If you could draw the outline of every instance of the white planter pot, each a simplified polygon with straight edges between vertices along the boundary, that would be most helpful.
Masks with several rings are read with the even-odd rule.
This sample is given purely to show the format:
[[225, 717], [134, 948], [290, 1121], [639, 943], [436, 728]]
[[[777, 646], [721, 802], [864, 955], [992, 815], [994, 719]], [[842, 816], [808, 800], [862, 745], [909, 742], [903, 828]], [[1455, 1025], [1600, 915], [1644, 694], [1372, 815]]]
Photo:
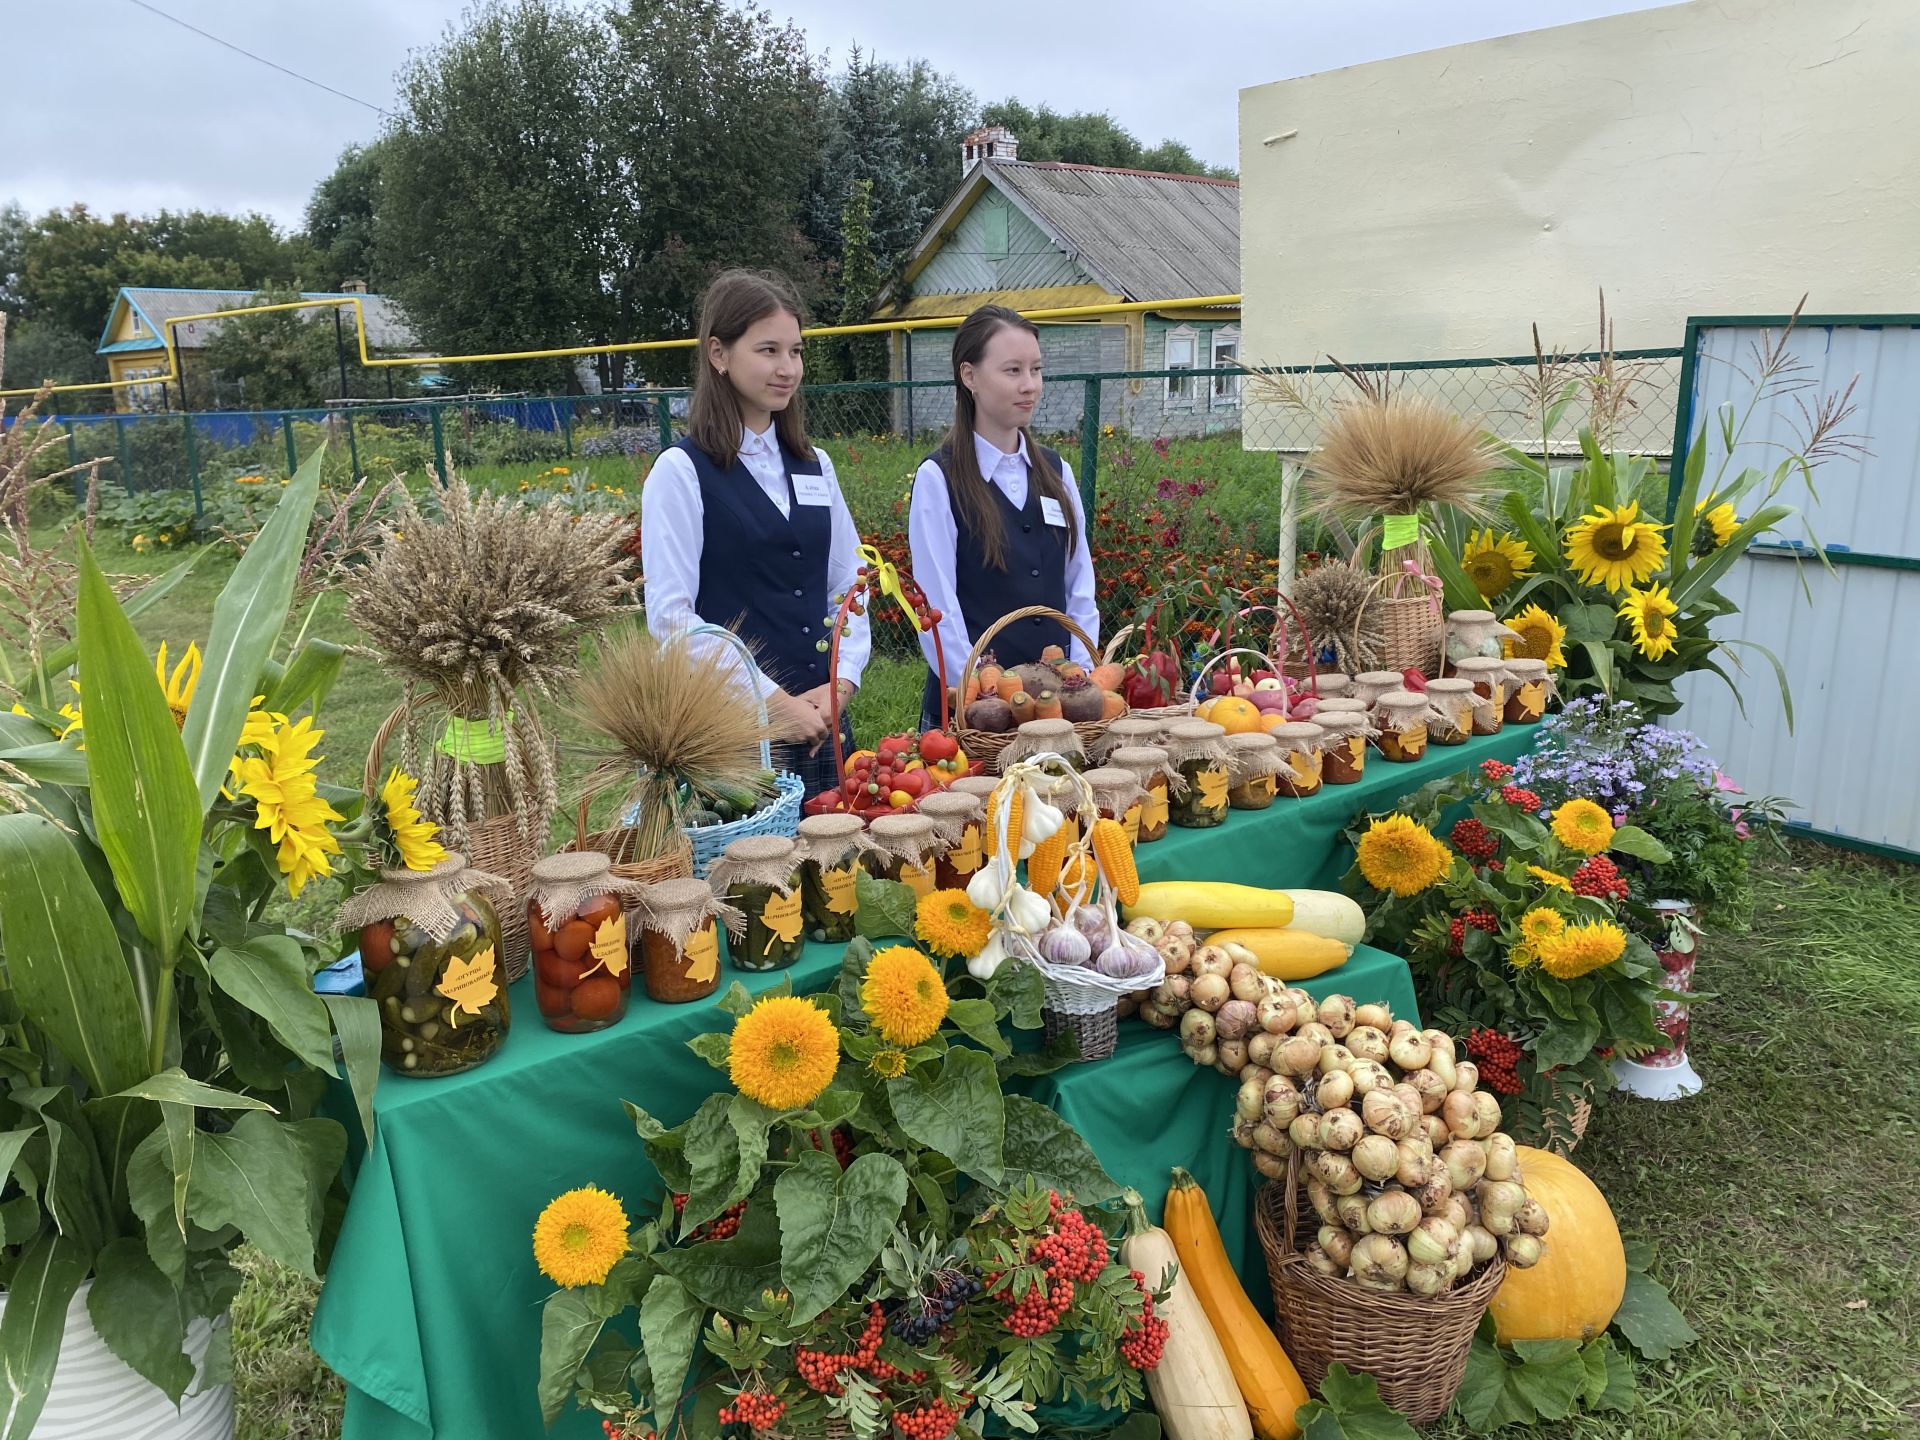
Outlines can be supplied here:
[[[91, 1281], [79, 1288], [68, 1309], [57, 1367], [48, 1400], [31, 1433], [35, 1440], [232, 1440], [236, 1432], [232, 1384], [221, 1384], [197, 1394], [191, 1387], [177, 1411], [166, 1395], [116, 1357], [94, 1329], [86, 1308]], [[196, 1386], [201, 1375], [214, 1326], [200, 1318], [187, 1331], [185, 1350], [196, 1366]], [[0, 1313], [4, 1313], [6, 1297], [0, 1294]]]

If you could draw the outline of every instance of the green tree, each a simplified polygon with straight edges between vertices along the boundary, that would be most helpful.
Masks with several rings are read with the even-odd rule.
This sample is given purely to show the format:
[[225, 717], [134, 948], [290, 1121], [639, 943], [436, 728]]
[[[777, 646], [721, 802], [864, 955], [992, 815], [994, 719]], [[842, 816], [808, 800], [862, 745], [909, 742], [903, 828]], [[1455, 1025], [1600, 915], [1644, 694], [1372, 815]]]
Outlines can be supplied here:
[[[883, 278], [875, 252], [870, 223], [873, 181], [860, 179], [851, 185], [842, 218], [843, 247], [840, 266], [841, 296], [839, 323], [856, 324], [868, 319]], [[885, 379], [888, 371], [886, 338], [881, 335], [838, 337], [842, 350], [842, 375], [849, 380]]]
[[1060, 113], [1045, 105], [1033, 108], [1013, 98], [983, 108], [981, 124], [1005, 126], [1019, 143], [1019, 159], [1033, 161], [1051, 161], [1113, 167], [1162, 170], [1171, 173], [1232, 177], [1233, 170], [1204, 165], [1182, 143], [1168, 139], [1149, 151], [1110, 115], [1103, 112]]
[[382, 186], [382, 147], [379, 141], [367, 146], [349, 145], [341, 154], [334, 171], [316, 186], [305, 211], [305, 236], [322, 258], [326, 273], [326, 288], [335, 289], [346, 279], [359, 278], [378, 293], [386, 282], [376, 243], [376, 225]]
[[[92, 345], [58, 326], [44, 322], [12, 321], [7, 330], [4, 375], [0, 377], [0, 389], [36, 386], [46, 379], [59, 384], [95, 382], [106, 378], [106, 365]], [[88, 408], [84, 394], [55, 397], [62, 411]]]
[[[339, 376], [334, 327], [330, 312], [278, 311], [270, 314], [224, 320], [188, 368], [189, 399], [196, 408], [214, 402], [256, 409], [297, 409], [315, 407], [339, 394]], [[253, 296], [253, 303], [268, 305], [300, 298], [291, 291], [269, 292]]]

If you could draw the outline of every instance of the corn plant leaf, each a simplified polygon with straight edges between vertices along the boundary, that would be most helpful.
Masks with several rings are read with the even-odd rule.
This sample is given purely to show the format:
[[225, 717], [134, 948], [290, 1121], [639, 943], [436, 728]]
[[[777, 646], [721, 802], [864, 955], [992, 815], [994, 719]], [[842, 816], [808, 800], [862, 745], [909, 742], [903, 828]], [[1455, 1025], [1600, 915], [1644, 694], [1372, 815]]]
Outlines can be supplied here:
[[261, 1100], [231, 1092], [193, 1079], [177, 1066], [148, 1077], [120, 1092], [121, 1098], [142, 1098], [165, 1104], [214, 1109], [274, 1111], [274, 1107]]
[[6, 936], [8, 970], [13, 992], [27, 1018], [49, 1036], [97, 1094], [110, 1094], [136, 1082], [146, 1073], [146, 1032], [133, 982], [109, 917], [73, 843], [50, 820], [30, 813], [0, 817], [0, 873], [8, 878], [0, 888], [0, 933]]
[[325, 449], [323, 444], [300, 466], [265, 525], [247, 548], [215, 603], [200, 677], [180, 735], [197, 786], [199, 810], [204, 814], [226, 777], [251, 702], [286, 619], [316, 497]]
[[374, 1128], [372, 1103], [378, 1079], [380, 1058], [380, 1027], [376, 1003], [365, 997], [329, 994], [321, 997], [331, 1019], [365, 1139], [371, 1144]]
[[34, 1242], [8, 1277], [6, 1310], [0, 1316], [0, 1380], [5, 1381], [4, 1420], [0, 1433], [4, 1440], [29, 1440], [44, 1407], [62, 1342], [67, 1308], [88, 1271], [92, 1256], [85, 1245], [69, 1237], [47, 1232]]
[[[130, 619], [143, 613], [172, 591], [194, 569], [213, 546], [209, 545], [200, 549], [176, 566], [122, 602], [123, 611]], [[49, 681], [74, 664], [79, 655], [78, 641], [69, 641], [47, 652], [42, 661], [42, 670]], [[49, 692], [54, 687], [49, 683]]]
[[54, 740], [0, 750], [0, 759], [32, 779], [48, 785], [83, 786], [88, 782], [86, 756], [73, 745]]
[[87, 757], [98, 840], [112, 870], [123, 903], [169, 969], [191, 919], [203, 815], [190, 765], [150, 660], [83, 539], [76, 538], [81, 573], [78, 586], [79, 655], [85, 693]]
[[264, 709], [288, 714], [311, 699], [316, 713], [340, 674], [346, 652], [341, 646], [325, 640], [308, 639], [266, 691]]

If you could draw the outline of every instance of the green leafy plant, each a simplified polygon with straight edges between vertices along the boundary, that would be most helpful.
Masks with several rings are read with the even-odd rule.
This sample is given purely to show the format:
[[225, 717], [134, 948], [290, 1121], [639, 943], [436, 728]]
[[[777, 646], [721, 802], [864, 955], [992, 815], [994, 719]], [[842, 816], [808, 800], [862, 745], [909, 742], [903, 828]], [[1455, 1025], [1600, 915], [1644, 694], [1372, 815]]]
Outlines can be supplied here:
[[1344, 1364], [1334, 1362], [1320, 1385], [1320, 1397], [1299, 1407], [1294, 1416], [1305, 1440], [1414, 1440], [1417, 1433], [1405, 1418], [1381, 1398], [1373, 1375], [1351, 1373]]
[[[194, 1377], [182, 1345], [190, 1320], [223, 1314], [240, 1285], [230, 1254], [241, 1241], [310, 1276], [323, 1260], [323, 1220], [346, 1144], [343, 1126], [314, 1112], [340, 1051], [366, 1127], [378, 1057], [378, 1020], [367, 1000], [315, 995], [310, 978], [333, 955], [267, 917], [296, 865], [261, 825], [260, 805], [235, 760], [310, 734], [285, 714], [319, 701], [332, 671], [299, 655], [273, 663], [318, 483], [316, 451], [218, 598], [198, 680], [160, 679], [82, 538], [78, 545], [77, 644], [41, 655], [42, 681], [60, 680], [77, 660], [84, 709], [79, 735], [54, 743], [34, 716], [0, 715], [0, 757], [34, 779], [35, 810], [0, 817], [0, 953], [6, 984], [0, 995], [0, 1209], [6, 1217], [0, 1356], [13, 1437], [31, 1432], [55, 1370], [65, 1311], [76, 1290], [90, 1278], [89, 1315], [107, 1346], [176, 1402]], [[323, 848], [307, 858], [325, 867], [324, 799], [353, 808], [344, 793], [316, 791], [296, 827]], [[219, 1380], [226, 1362], [216, 1351], [208, 1373]], [[251, 705], [262, 694], [273, 721]]]

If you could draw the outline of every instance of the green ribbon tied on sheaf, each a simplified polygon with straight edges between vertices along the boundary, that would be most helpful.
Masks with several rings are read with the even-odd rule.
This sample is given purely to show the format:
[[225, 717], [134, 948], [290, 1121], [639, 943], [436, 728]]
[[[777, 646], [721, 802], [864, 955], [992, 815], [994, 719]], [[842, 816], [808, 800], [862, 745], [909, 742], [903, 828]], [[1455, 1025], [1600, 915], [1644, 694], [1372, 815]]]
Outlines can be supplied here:
[[1389, 551], [1415, 544], [1419, 537], [1419, 517], [1417, 513], [1407, 514], [1391, 514], [1383, 517], [1382, 550]]
[[[473, 764], [496, 764], [504, 762], [504, 726], [497, 726], [485, 719], [471, 721], [456, 716], [448, 718], [444, 731], [436, 743], [437, 751], [458, 760]], [[512, 721], [509, 713], [507, 724]]]

